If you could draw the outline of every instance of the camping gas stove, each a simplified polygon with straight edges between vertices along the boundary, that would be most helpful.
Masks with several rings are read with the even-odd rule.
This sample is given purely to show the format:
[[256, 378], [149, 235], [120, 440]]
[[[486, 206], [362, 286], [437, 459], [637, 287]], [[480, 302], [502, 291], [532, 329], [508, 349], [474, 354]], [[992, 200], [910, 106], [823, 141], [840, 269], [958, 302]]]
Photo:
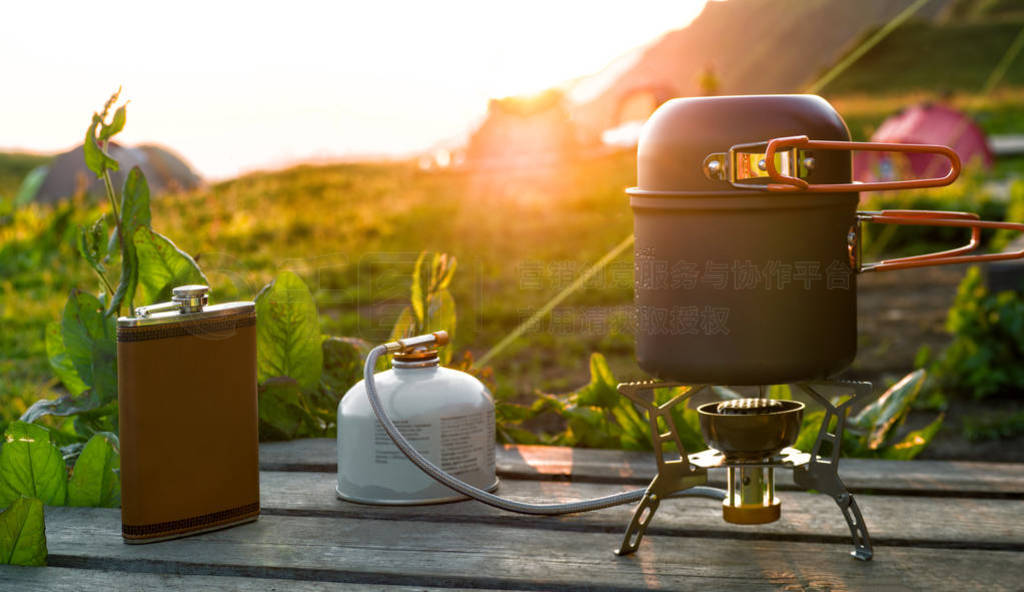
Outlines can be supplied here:
[[[658, 471], [635, 510], [616, 555], [634, 554], [662, 499], [686, 494], [686, 490], [706, 484], [708, 469], [726, 468], [728, 477], [726, 490], [718, 490], [723, 500], [723, 517], [728, 523], [759, 524], [772, 522], [780, 518], [781, 504], [774, 494], [774, 469], [779, 468], [793, 470], [793, 480], [799, 487], [827, 494], [835, 500], [849, 527], [854, 545], [851, 555], [860, 560], [870, 560], [873, 554], [868, 532], [857, 503], [838, 475], [841, 444], [847, 413], [853, 401], [870, 393], [872, 386], [869, 382], [824, 381], [797, 383], [797, 387], [824, 408], [825, 413], [814, 444], [808, 454], [791, 447], [798, 434], [804, 404], [793, 401], [758, 398], [726, 400], [699, 406], [702, 433], [710, 448], [688, 455], [679, 435], [670, 410], [710, 386], [654, 381], [619, 384], [619, 392], [647, 411]], [[817, 390], [820, 386], [841, 387], [849, 395], [835, 405]], [[655, 389], [685, 387], [683, 391], [659, 405], [655, 398]], [[676, 454], [665, 451], [666, 445], [675, 447]], [[824, 456], [821, 449], [826, 442], [829, 450]], [[834, 420], [836, 425], [831, 432], [828, 427]]]

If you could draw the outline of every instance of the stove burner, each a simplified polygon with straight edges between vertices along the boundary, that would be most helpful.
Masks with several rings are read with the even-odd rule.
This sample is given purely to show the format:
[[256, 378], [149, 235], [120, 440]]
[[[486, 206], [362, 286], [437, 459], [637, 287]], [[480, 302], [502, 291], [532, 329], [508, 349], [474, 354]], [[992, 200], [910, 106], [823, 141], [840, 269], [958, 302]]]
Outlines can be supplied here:
[[[830, 495], [838, 505], [850, 529], [854, 545], [851, 555], [860, 560], [870, 560], [873, 554], [868, 532], [858, 506], [838, 475], [840, 445], [849, 407], [855, 399], [871, 392], [871, 383], [833, 381], [795, 384], [797, 388], [815, 400], [825, 411], [811, 452], [805, 453], [791, 447], [798, 433], [804, 404], [796, 401], [753, 398], [707, 403], [698, 407], [702, 432], [711, 449], [688, 455], [679, 435], [670, 410], [709, 386], [652, 381], [619, 384], [618, 391], [646, 411], [659, 470], [635, 510], [617, 554], [624, 555], [636, 552], [646, 529], [662, 500], [707, 483], [707, 469], [727, 468], [729, 488], [723, 492], [723, 519], [740, 524], [759, 524], [777, 520], [780, 515], [780, 502], [774, 495], [774, 468], [792, 469], [796, 486]], [[815, 389], [820, 386], [845, 387], [851, 395], [836, 406]], [[667, 402], [657, 405], [654, 395], [655, 388], [686, 387]], [[665, 444], [673, 445], [679, 454], [666, 458]], [[828, 443], [830, 452], [822, 457], [822, 443]]]
[[772, 399], [756, 398], [745, 398], [721, 402], [717, 404], [716, 409], [717, 413], [725, 415], [749, 415], [770, 413], [783, 410], [785, 406], [782, 401]]

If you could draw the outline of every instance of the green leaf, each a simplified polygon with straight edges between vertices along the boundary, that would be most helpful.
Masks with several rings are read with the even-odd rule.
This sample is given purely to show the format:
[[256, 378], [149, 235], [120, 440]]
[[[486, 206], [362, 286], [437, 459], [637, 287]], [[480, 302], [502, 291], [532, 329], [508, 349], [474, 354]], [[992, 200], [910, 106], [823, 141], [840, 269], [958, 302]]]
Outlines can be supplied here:
[[[149, 271], [150, 261], [142, 261], [138, 245], [140, 231], [148, 231], [151, 220], [149, 188], [144, 176], [138, 167], [133, 167], [126, 178], [122, 193], [120, 208], [121, 224], [111, 235], [108, 250], [115, 241], [121, 246], [122, 267], [118, 285], [106, 311], [107, 316], [118, 316], [122, 304], [127, 301], [130, 308], [134, 307], [135, 297], [139, 296], [140, 274], [144, 271]], [[153, 273], [159, 278], [164, 271], [158, 267]], [[148, 305], [156, 300], [145, 300]], [[143, 299], [150, 294], [142, 294]], [[171, 249], [177, 251], [171, 243]], [[146, 253], [152, 254], [152, 249]], [[190, 260], [187, 255], [180, 253]]]
[[[442, 290], [430, 296], [428, 301], [427, 314], [424, 325], [423, 333], [430, 333], [442, 330], [447, 331], [450, 340], [454, 341], [457, 326], [456, 307], [454, 299], [447, 290]], [[453, 346], [439, 348], [439, 357], [442, 365], [449, 364], [453, 351]]]
[[71, 359], [76, 372], [84, 384], [92, 388], [103, 402], [116, 398], [116, 348], [114, 319], [106, 316], [101, 312], [102, 306], [96, 297], [90, 294], [73, 289], [65, 306], [61, 327], [67, 354]]
[[[671, 410], [678, 434], [682, 443], [689, 453], [698, 452], [706, 447], [700, 427], [699, 415], [697, 411], [684, 404], [678, 404]], [[665, 397], [664, 401], [668, 401], [669, 397]]]
[[627, 450], [650, 450], [651, 446], [648, 425], [632, 405], [628, 403], [621, 405], [612, 410], [613, 417], [621, 428], [618, 447]]
[[453, 277], [457, 266], [457, 262], [456, 258], [445, 253], [441, 253], [435, 256], [434, 265], [434, 270], [432, 276], [432, 290], [437, 291], [444, 290], [448, 288]]
[[48, 400], [42, 399], [35, 402], [23, 413], [19, 419], [27, 423], [32, 423], [41, 417], [49, 415], [58, 416], [66, 416], [92, 412], [104, 406], [112, 405], [116, 402], [109, 402], [105, 404], [91, 391], [87, 391], [79, 395], [64, 395], [54, 400]]
[[580, 407], [597, 407], [611, 410], [619, 404], [621, 396], [616, 389], [617, 383], [608, 366], [605, 358], [602, 354], [595, 352], [591, 354], [589, 363], [590, 371], [590, 380], [588, 384], [570, 394], [569, 399]]
[[123, 188], [120, 207], [121, 223], [121, 230], [126, 238], [132, 237], [137, 229], [150, 226], [151, 222], [150, 199], [150, 192], [147, 181], [140, 168], [136, 166], [131, 169], [125, 180]]
[[322, 341], [323, 363], [323, 370], [321, 381], [326, 387], [339, 396], [345, 392], [362, 378], [363, 362], [371, 348], [370, 344], [360, 339], [345, 337], [327, 337]]
[[68, 485], [67, 496], [67, 503], [71, 506], [100, 507], [120, 507], [121, 491], [119, 474], [120, 460], [116, 438], [111, 434], [95, 434], [88, 442], [78, 458]]
[[96, 131], [97, 127], [102, 121], [98, 114], [94, 114], [92, 122], [86, 133], [83, 146], [85, 163], [88, 169], [92, 171], [98, 178], [102, 177], [104, 172], [108, 170], [115, 171], [119, 169], [119, 163], [111, 157], [98, 145], [96, 137]]
[[79, 252], [82, 256], [96, 272], [102, 276], [105, 272], [104, 260], [107, 255], [108, 239], [107, 216], [103, 215], [91, 225], [80, 227], [76, 245]]
[[574, 446], [594, 448], [618, 448], [620, 430], [617, 425], [612, 425], [603, 411], [597, 407], [580, 406], [571, 410], [566, 417], [568, 427], [566, 437]]
[[117, 109], [110, 124], [102, 124], [99, 135], [99, 139], [103, 141], [107, 140], [118, 133], [124, 128], [126, 121], [126, 105], [123, 105]]
[[790, 385], [786, 384], [781, 384], [779, 385], [771, 385], [768, 390], [767, 395], [769, 398], [783, 400], [792, 400], [792, 391]]
[[90, 388], [83, 381], [77, 372], [74, 363], [65, 346], [61, 322], [54, 321], [47, 324], [45, 336], [45, 340], [48, 359], [52, 369], [71, 394], [76, 395], [80, 394]]
[[14, 206], [19, 207], [23, 206], [33, 201], [49, 171], [48, 165], [41, 165], [32, 169], [23, 179], [14, 198]]
[[48, 552], [46, 544], [43, 502], [38, 499], [20, 497], [15, 500], [0, 516], [0, 564], [27, 566], [44, 566]]
[[[456, 267], [456, 259], [443, 253], [434, 253], [428, 266], [427, 260], [428, 252], [421, 252], [417, 260], [413, 274], [410, 299], [412, 319], [414, 323], [414, 334], [424, 333], [444, 329], [454, 338], [454, 301], [447, 291]], [[404, 322], [404, 318], [400, 318], [400, 322]], [[443, 359], [443, 364], [448, 361]]]
[[404, 307], [398, 318], [393, 326], [389, 339], [392, 341], [399, 339], [416, 335], [418, 328], [418, 324], [413, 315], [413, 311], [410, 306]]
[[52, 442], [48, 430], [40, 426], [17, 421], [10, 424], [4, 434], [3, 445], [0, 449], [0, 507], [7, 506], [22, 496], [35, 497], [47, 505], [65, 505], [67, 493], [67, 478], [65, 464], [60, 451]]
[[170, 300], [172, 289], [177, 286], [189, 284], [209, 284], [207, 279], [193, 258], [176, 247], [172, 241], [147, 227], [143, 226], [134, 231], [133, 243], [138, 262], [138, 282], [135, 293], [138, 303], [149, 304]]
[[122, 268], [117, 288], [111, 298], [105, 313], [106, 316], [113, 318], [120, 315], [121, 306], [126, 300], [132, 306], [138, 280], [139, 267], [136, 248], [133, 243], [129, 242], [122, 247]]
[[295, 380], [303, 390], [312, 390], [319, 384], [323, 363], [323, 355], [317, 309], [311, 293], [301, 278], [289, 271], [283, 271], [276, 279], [261, 290], [256, 299], [258, 355], [258, 378], [260, 382], [275, 377], [289, 377]]
[[283, 440], [294, 439], [316, 423], [305, 404], [300, 384], [289, 377], [274, 377], [262, 382], [259, 387], [259, 431], [261, 440]]
[[796, 441], [792, 446], [804, 452], [810, 452], [815, 442], [825, 417], [825, 410], [818, 410], [809, 413], [805, 413], [802, 423], [800, 432]]
[[84, 410], [73, 415], [73, 427], [76, 434], [83, 437], [88, 438], [97, 433], [112, 432], [118, 432], [118, 402], [115, 400], [91, 410]]
[[422, 332], [427, 304], [426, 301], [429, 295], [429, 277], [424, 269], [424, 264], [427, 254], [426, 252], [421, 252], [415, 264], [412, 281], [410, 298], [413, 315], [416, 325], [415, 333]]
[[942, 424], [944, 416], [940, 415], [930, 424], [922, 429], [913, 431], [909, 433], [899, 442], [889, 447], [882, 451], [882, 458], [897, 460], [911, 460], [919, 454], [935, 436]]
[[926, 375], [922, 368], [909, 374], [895, 384], [874, 402], [851, 419], [853, 426], [869, 432], [866, 444], [869, 449], [876, 450], [882, 446], [893, 427], [900, 423], [910, 409], [910, 405], [916, 397], [920, 390]]

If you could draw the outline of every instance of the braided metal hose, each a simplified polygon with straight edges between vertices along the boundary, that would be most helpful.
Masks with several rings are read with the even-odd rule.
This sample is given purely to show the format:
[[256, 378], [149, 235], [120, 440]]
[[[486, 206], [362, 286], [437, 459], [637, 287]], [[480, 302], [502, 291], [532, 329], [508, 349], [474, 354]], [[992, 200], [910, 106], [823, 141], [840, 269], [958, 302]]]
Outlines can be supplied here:
[[[639, 489], [588, 500], [554, 504], [530, 504], [507, 499], [467, 484], [439, 468], [417, 451], [400, 432], [385, 412], [376, 388], [374, 373], [378, 359], [389, 351], [384, 344], [372, 349], [368, 355], [364, 367], [364, 381], [368, 400], [378, 420], [390, 438], [406, 457], [428, 475], [440, 483], [462, 494], [494, 507], [512, 512], [536, 515], [557, 515], [591, 511], [638, 501], [643, 497], [645, 490]], [[714, 488], [698, 486], [674, 494], [669, 497], [707, 497], [720, 500], [724, 499], [724, 492]]]

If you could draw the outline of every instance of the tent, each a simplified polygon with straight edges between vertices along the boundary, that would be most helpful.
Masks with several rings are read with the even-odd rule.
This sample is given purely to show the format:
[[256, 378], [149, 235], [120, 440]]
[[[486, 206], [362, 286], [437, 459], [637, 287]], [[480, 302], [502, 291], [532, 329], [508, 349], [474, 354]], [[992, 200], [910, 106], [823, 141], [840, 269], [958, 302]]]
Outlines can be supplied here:
[[[968, 115], [949, 106], [926, 103], [908, 108], [886, 119], [872, 136], [870, 141], [877, 142], [927, 144], [939, 144], [952, 147], [965, 165], [979, 164], [987, 168], [992, 166], [994, 160], [984, 133], [971, 119]], [[853, 164], [853, 177], [859, 181], [886, 181], [913, 178], [942, 176], [949, 170], [945, 158], [939, 155], [860, 151], [855, 153]]]
[[[128, 172], [135, 166], [139, 166], [146, 177], [152, 193], [156, 194], [176, 190], [190, 190], [199, 186], [202, 180], [182, 159], [168, 149], [152, 145], [143, 145], [131, 148], [112, 143], [108, 148], [110, 155], [120, 163], [120, 169], [111, 173], [113, 185], [119, 191]], [[79, 146], [69, 151], [58, 155], [42, 170], [34, 171], [28, 176], [38, 188], [22, 188], [19, 195], [31, 189], [31, 199], [44, 203], [51, 203], [83, 191], [91, 195], [104, 195], [103, 182], [85, 167], [83, 147]]]

